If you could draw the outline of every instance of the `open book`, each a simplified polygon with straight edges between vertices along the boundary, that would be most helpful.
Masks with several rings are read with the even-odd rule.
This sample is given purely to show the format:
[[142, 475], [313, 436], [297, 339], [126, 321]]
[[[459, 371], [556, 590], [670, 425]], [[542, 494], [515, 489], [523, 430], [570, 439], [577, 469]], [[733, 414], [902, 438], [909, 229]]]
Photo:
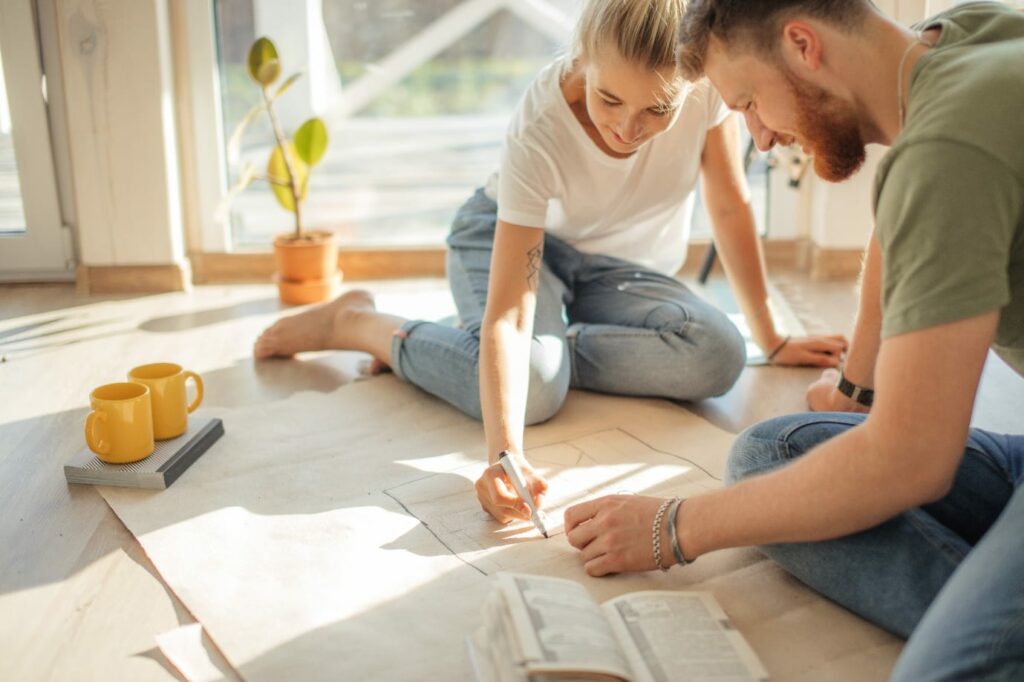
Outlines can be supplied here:
[[638, 591], [597, 604], [581, 584], [565, 579], [499, 572], [496, 587], [484, 604], [484, 625], [466, 639], [471, 659], [479, 682], [536, 682], [550, 680], [625, 680], [631, 682], [668, 682], [699, 681], [733, 682], [770, 679], [758, 659], [709, 592]]

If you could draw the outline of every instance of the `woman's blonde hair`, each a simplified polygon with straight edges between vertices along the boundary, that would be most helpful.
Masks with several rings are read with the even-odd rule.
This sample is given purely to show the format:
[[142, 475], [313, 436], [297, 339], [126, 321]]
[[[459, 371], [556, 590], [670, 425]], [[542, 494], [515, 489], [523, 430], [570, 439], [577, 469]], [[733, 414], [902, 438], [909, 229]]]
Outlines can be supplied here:
[[608, 46], [615, 47], [624, 59], [654, 69], [676, 66], [675, 55], [678, 28], [683, 11], [684, 0], [587, 0], [575, 32], [572, 54], [573, 58], [591, 58]]

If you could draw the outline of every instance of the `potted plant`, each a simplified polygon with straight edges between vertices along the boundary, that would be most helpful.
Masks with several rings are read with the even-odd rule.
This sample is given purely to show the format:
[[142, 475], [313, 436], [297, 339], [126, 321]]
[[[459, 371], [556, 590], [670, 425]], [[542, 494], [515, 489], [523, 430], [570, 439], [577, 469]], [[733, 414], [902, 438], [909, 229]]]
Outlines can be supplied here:
[[308, 119], [296, 130], [291, 140], [287, 140], [273, 104], [302, 74], [291, 74], [273, 93], [271, 89], [280, 76], [281, 66], [276, 48], [271, 40], [263, 36], [254, 42], [249, 51], [247, 63], [248, 74], [261, 89], [262, 101], [251, 109], [236, 128], [228, 144], [229, 163], [237, 163], [242, 137], [246, 129], [264, 110], [267, 114], [274, 136], [275, 143], [267, 161], [265, 173], [260, 173], [252, 163], [246, 163], [241, 170], [239, 180], [226, 197], [225, 204], [255, 180], [263, 180], [269, 184], [278, 203], [294, 215], [294, 229], [288, 233], [278, 235], [273, 242], [276, 267], [276, 280], [281, 301], [288, 304], [304, 304], [327, 300], [335, 294], [340, 281], [336, 236], [331, 232], [305, 229], [302, 208], [308, 192], [309, 175], [312, 167], [321, 161], [328, 144], [327, 130], [323, 121], [316, 117]]

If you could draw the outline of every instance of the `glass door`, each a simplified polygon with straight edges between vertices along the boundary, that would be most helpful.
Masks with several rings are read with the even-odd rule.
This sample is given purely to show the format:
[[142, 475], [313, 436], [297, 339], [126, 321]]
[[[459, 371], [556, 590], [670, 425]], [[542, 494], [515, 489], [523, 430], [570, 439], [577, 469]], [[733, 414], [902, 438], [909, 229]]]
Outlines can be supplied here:
[[72, 279], [74, 272], [70, 240], [62, 226], [53, 156], [50, 139], [36, 18], [32, 0], [0, 0], [0, 177], [0, 281], [34, 281]]

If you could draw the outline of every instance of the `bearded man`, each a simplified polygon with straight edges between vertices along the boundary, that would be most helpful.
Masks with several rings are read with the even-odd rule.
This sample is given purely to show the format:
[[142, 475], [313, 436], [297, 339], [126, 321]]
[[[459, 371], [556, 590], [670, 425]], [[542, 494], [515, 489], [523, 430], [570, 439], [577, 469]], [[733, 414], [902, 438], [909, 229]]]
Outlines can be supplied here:
[[661, 569], [725, 547], [756, 545], [811, 587], [884, 628], [910, 638], [893, 674], [896, 680], [1024, 680], [1024, 436], [1006, 436], [969, 428], [976, 392], [989, 347], [1024, 376], [1024, 15], [997, 2], [962, 5], [908, 29], [890, 20], [866, 0], [689, 0], [682, 24], [679, 63], [689, 80], [707, 76], [729, 106], [742, 113], [760, 149], [796, 141], [813, 154], [815, 171], [830, 182], [846, 179], [862, 165], [867, 142], [892, 146], [877, 171], [874, 193], [876, 228], [868, 250], [855, 335], [837, 385], [818, 383], [808, 392], [812, 408], [839, 410], [781, 417], [752, 427], [739, 437], [729, 458], [728, 487], [678, 503], [640, 496], [608, 496], [566, 510], [566, 533], [592, 575], [656, 568], [651, 555], [661, 555]]

